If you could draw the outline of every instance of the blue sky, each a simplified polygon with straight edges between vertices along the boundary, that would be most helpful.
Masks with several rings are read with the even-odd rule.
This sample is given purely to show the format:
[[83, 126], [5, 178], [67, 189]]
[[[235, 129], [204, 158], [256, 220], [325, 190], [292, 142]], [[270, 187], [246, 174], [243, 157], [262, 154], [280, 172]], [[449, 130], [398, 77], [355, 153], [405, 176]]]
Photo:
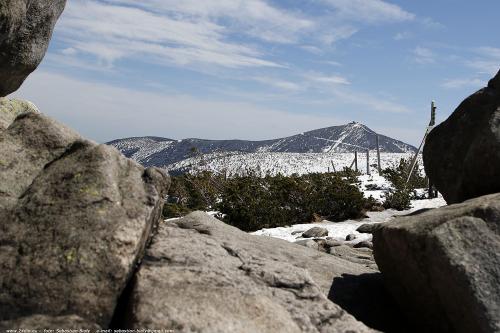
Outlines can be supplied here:
[[262, 139], [286, 136], [317, 128], [358, 121], [377, 131], [414, 144], [418, 143], [429, 120], [429, 103], [434, 98], [438, 106], [438, 121], [445, 119], [464, 98], [485, 85], [500, 68], [499, 1], [425, 0], [415, 1], [347, 0], [141, 0], [70, 0], [56, 28], [50, 48], [41, 66], [15, 95], [32, 100], [42, 111], [64, 122], [89, 138], [102, 142], [123, 137], [153, 135], [179, 139], [189, 137], [220, 139]]

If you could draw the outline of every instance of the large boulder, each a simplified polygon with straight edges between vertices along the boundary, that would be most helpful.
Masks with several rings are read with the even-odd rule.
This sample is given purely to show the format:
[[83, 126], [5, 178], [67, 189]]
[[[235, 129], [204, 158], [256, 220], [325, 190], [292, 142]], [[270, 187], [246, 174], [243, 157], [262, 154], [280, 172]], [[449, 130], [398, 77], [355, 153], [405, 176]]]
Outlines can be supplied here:
[[85, 140], [72, 130], [40, 113], [30, 112], [30, 104], [26, 102], [27, 110], [18, 110], [19, 115], [9, 125], [10, 109], [0, 109], [0, 114], [9, 113], [7, 117], [0, 116], [8, 127], [0, 132], [0, 320], [9, 320], [30, 314], [41, 314], [55, 316], [74, 314], [90, 322], [107, 327], [112, 317], [116, 304], [144, 251], [145, 246], [160, 217], [164, 194], [169, 184], [169, 176], [159, 169], [147, 169], [124, 157], [114, 148]]
[[54, 26], [65, 6], [66, 0], [0, 0], [0, 96], [5, 96], [17, 90], [29, 74], [36, 69], [42, 60], [48, 47]]
[[[360, 265], [292, 243], [267, 237], [250, 235], [223, 223], [201, 212], [195, 212], [184, 218], [161, 225], [133, 281], [129, 299], [120, 317], [122, 328], [153, 328], [171, 329], [177, 332], [368, 332], [372, 331], [337, 305], [328, 300], [327, 296], [338, 292], [332, 285], [335, 279], [341, 279], [344, 274], [355, 276], [377, 272]], [[375, 311], [372, 304], [367, 304], [365, 311]]]
[[313, 227], [303, 233], [301, 237], [304, 238], [327, 237], [329, 233], [327, 229], [326, 228], [318, 227]]
[[449, 118], [430, 132], [423, 151], [423, 156], [426, 173], [449, 204], [459, 202], [483, 195], [500, 192], [500, 71], [489, 83], [487, 87], [480, 90], [462, 102]]
[[380, 228], [374, 230], [374, 248], [376, 261], [384, 277], [384, 281], [402, 308], [413, 320], [413, 325], [419, 325], [421, 332], [468, 332], [487, 333], [500, 332], [500, 194], [494, 194], [470, 200], [462, 203], [424, 212], [416, 216], [399, 217], [392, 221], [382, 224]]

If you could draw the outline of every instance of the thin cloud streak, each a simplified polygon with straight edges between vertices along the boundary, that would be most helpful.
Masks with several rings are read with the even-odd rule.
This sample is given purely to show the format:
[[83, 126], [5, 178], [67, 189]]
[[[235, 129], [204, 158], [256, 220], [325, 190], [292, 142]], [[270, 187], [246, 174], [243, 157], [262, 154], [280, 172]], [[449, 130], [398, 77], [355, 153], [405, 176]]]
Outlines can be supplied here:
[[271, 60], [265, 60], [262, 53], [254, 47], [249, 46], [225, 40], [225, 27], [206, 20], [178, 19], [150, 12], [137, 8], [103, 4], [96, 1], [84, 1], [76, 0], [69, 4], [65, 14], [60, 23], [60, 28], [63, 40], [80, 53], [90, 54], [110, 64], [125, 57], [140, 57], [155, 63], [169, 63], [177, 65], [202, 64], [213, 64], [229, 68], [258, 66], [269, 67], [282, 67]]
[[498, 71], [500, 67], [500, 48], [490, 47], [481, 47], [473, 51], [480, 56], [466, 62], [467, 66], [476, 69], [481, 74], [485, 74], [489, 76], [495, 75]]
[[366, 23], [378, 23], [395, 22], [410, 21], [416, 18], [414, 14], [407, 11], [396, 5], [379, 0], [321, 0], [325, 3], [338, 10], [338, 16], [345, 19], [350, 19]]
[[456, 79], [448, 79], [444, 81], [441, 85], [443, 88], [450, 89], [458, 89], [466, 87], [474, 87], [479, 88], [485, 85], [485, 81], [478, 78], [458, 78]]
[[436, 56], [434, 52], [431, 49], [419, 46], [413, 50], [414, 60], [416, 63], [424, 65], [427, 64], [434, 64], [436, 61]]

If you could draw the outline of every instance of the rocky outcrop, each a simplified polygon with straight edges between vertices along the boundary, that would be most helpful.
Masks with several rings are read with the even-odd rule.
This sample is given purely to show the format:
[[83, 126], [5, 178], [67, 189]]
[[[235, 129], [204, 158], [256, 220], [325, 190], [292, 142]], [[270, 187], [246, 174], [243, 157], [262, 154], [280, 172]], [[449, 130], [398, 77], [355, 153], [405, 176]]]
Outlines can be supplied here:
[[14, 121], [17, 116], [24, 113], [37, 113], [39, 112], [37, 108], [33, 103], [26, 101], [13, 99], [9, 99], [0, 97], [0, 131], [7, 129], [10, 124]]
[[17, 107], [18, 116], [13, 120], [11, 109], [0, 108], [0, 118], [5, 129], [0, 129], [0, 227], [0, 320], [10, 320], [29, 314], [40, 314], [52, 316], [75, 314], [88, 321], [107, 327], [113, 314], [116, 303], [132, 273], [161, 214], [162, 198], [169, 185], [169, 177], [159, 169], [146, 169], [123, 157], [116, 149], [83, 139], [77, 133], [42, 114], [31, 112], [31, 104], [21, 104], [28, 108]]
[[332, 239], [324, 239], [320, 238], [318, 239], [303, 239], [297, 241], [294, 243], [302, 246], [322, 252], [327, 253], [350, 262], [363, 265], [374, 270], [378, 270], [374, 259], [372, 250], [373, 246], [371, 242], [367, 241], [363, 241], [355, 243], [344, 242]]
[[383, 274], [385, 283], [397, 300], [404, 311], [412, 318], [415, 325], [420, 325], [420, 332], [470, 332], [487, 333], [500, 332], [500, 193], [481, 197], [458, 204], [423, 212], [418, 215], [397, 218], [393, 221], [384, 224], [374, 231], [375, 260]]
[[32, 315], [27, 317], [22, 317], [14, 320], [4, 321], [0, 321], [0, 331], [5, 332], [8, 330], [15, 330], [18, 332], [24, 331], [29, 332], [32, 330], [77, 330], [77, 332], [82, 332], [79, 330], [88, 330], [91, 332], [102, 329], [97, 324], [87, 321], [76, 315], [69, 315], [57, 317], [42, 315]]
[[449, 204], [456, 203], [483, 195], [500, 192], [500, 179], [499, 175], [500, 165], [500, 72], [489, 82], [488, 87], [480, 90], [462, 102], [449, 118], [430, 132], [423, 151], [423, 156], [426, 173]]
[[358, 231], [356, 232], [363, 233], [372, 234], [375, 230], [381, 227], [381, 224], [379, 223], [366, 223], [364, 224], [363, 224], [355, 230]]
[[355, 234], [348, 234], [345, 239], [347, 241], [353, 241], [357, 239], [357, 235]]
[[65, 6], [66, 0], [14, 0], [8, 1], [4, 0], [0, 0], [0, 96], [5, 96], [17, 90], [29, 74], [35, 70], [42, 60], [48, 47], [54, 26]]
[[314, 227], [304, 232], [301, 237], [303, 238], [307, 238], [324, 237], [328, 236], [328, 230], [325, 228], [318, 227]]
[[338, 306], [327, 299], [327, 295], [337, 291], [331, 286], [335, 278], [342, 279], [343, 274], [354, 275], [377, 272], [360, 265], [281, 240], [247, 234], [198, 211], [182, 219], [167, 223], [161, 226], [150, 247], [133, 282], [128, 306], [122, 316], [124, 328], [155, 328], [172, 329], [178, 332], [200, 331], [205, 332], [367, 332], [372, 331]]
[[355, 248], [351, 246], [347, 245], [343, 245], [339, 246], [328, 248], [328, 253], [335, 256], [346, 260], [350, 262], [356, 263], [376, 270], [378, 269], [375, 262], [372, 250], [368, 248]]

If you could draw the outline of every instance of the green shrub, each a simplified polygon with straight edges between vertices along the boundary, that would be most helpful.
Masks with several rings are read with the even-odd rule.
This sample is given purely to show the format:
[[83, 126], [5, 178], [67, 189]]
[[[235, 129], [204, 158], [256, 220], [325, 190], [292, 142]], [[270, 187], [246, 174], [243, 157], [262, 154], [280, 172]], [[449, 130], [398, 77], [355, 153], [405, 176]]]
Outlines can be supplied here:
[[358, 187], [352, 184], [352, 179], [344, 179], [342, 173], [332, 173], [322, 174], [316, 173], [303, 176], [311, 187], [309, 193], [305, 193], [305, 199], [307, 203], [308, 212], [311, 216], [315, 213], [332, 221], [341, 221], [347, 219], [360, 217], [366, 200], [363, 196]]
[[412, 190], [420, 188], [425, 188], [427, 185], [426, 179], [420, 174], [419, 167], [418, 163], [416, 163], [408, 183], [406, 183], [411, 166], [412, 159], [401, 159], [399, 163], [396, 167], [388, 168], [382, 170], [382, 174], [385, 178], [391, 182], [395, 189], [408, 189]]
[[415, 189], [425, 188], [427, 184], [426, 178], [420, 174], [418, 162], [416, 165], [407, 183], [409, 173], [411, 168], [412, 159], [401, 159], [397, 167], [387, 168], [382, 171], [382, 175], [392, 183], [394, 189], [386, 193], [383, 205], [386, 209], [406, 210], [411, 208], [411, 200], [422, 199], [417, 196]]
[[404, 189], [395, 189], [397, 190], [392, 190], [385, 194], [385, 199], [383, 205], [384, 208], [389, 209], [391, 208], [399, 211], [406, 210], [411, 208], [411, 201], [412, 197], [411, 195], [413, 191], [411, 191]]
[[358, 178], [361, 174], [359, 171], [354, 171], [356, 170], [346, 167], [344, 167], [343, 170], [336, 173], [338, 175], [349, 182], [351, 184], [357, 184], [360, 182]]
[[212, 208], [215, 204], [220, 192], [219, 186], [221, 177], [208, 172], [202, 172], [196, 175], [187, 174], [171, 177], [172, 183], [168, 193], [169, 197], [169, 203], [176, 203], [192, 211], [195, 210], [204, 210]]
[[164, 210], [164, 217], [176, 217], [192, 210], [206, 210], [213, 209], [217, 210], [224, 216], [223, 220], [227, 223], [246, 231], [310, 222], [319, 216], [329, 220], [336, 221], [361, 217], [367, 201], [357, 187], [352, 184], [354, 175], [346, 171], [337, 173], [298, 175], [286, 176], [282, 175], [259, 177], [250, 172], [246, 175], [227, 179], [223, 177], [206, 172], [195, 175], [184, 175], [173, 177], [172, 186], [169, 192], [169, 203]]
[[168, 202], [164, 205], [162, 213], [164, 218], [176, 218], [184, 216], [192, 212], [192, 210], [185, 206], [180, 204], [172, 203], [168, 203]]

